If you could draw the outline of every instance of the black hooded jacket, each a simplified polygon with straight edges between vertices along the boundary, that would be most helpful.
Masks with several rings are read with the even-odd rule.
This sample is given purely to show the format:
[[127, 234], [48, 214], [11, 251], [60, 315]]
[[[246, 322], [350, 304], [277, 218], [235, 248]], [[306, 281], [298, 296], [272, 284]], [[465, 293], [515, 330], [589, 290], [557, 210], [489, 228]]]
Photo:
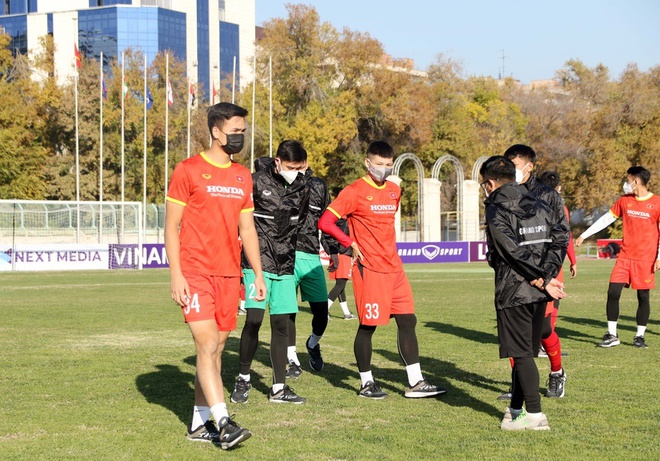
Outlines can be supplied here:
[[[346, 247], [342, 245], [333, 237], [326, 233], [322, 233], [321, 238], [321, 243], [325, 251], [329, 255], [344, 254], [348, 256], [352, 256], [352, 247]], [[346, 235], [350, 235], [347, 219], [340, 219], [336, 221], [337, 228], [338, 226]]]
[[[297, 245], [297, 250], [306, 253], [318, 255], [320, 248], [318, 222], [320, 217], [330, 203], [330, 196], [326, 185], [324, 181], [318, 177], [310, 176], [306, 185], [309, 191], [309, 204], [308, 211], [299, 231]], [[311, 170], [307, 169], [308, 173], [311, 174]]]
[[[304, 222], [308, 207], [309, 195], [306, 183], [311, 175], [309, 171], [304, 174], [299, 174], [292, 184], [287, 184], [283, 177], [275, 172], [275, 162], [273, 158], [266, 157], [255, 160], [255, 172], [252, 176], [253, 180], [254, 220], [258, 236], [261, 258], [262, 270], [277, 275], [290, 275], [294, 274], [295, 253], [300, 225]], [[247, 259], [243, 253], [242, 264], [244, 268], [251, 268]]]
[[542, 278], [545, 285], [559, 273], [569, 241], [569, 232], [562, 209], [560, 214], [547, 203], [528, 192], [526, 188], [511, 181], [497, 189], [485, 200], [489, 265], [495, 269], [495, 308], [500, 309], [551, 300], [548, 294], [530, 285], [530, 281]]

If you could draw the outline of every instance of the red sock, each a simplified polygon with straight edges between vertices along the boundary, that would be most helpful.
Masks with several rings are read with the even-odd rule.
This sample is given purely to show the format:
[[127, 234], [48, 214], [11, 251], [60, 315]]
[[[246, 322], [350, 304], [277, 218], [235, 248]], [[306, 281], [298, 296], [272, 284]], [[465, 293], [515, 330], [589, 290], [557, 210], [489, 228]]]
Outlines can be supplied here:
[[551, 372], [559, 372], [562, 368], [561, 344], [558, 336], [553, 328], [551, 335], [547, 338], [542, 340], [541, 342], [547, 354], [550, 361], [551, 368]]
[[509, 357], [510, 363], [511, 368], [513, 369], [515, 362], [514, 364], [514, 359], [513, 357]]

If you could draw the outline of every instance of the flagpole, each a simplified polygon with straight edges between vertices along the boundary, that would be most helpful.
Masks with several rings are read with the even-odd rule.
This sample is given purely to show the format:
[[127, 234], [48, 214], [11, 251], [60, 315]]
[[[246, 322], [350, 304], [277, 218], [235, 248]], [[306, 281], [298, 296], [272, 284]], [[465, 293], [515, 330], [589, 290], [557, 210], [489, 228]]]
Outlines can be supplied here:
[[272, 157], [273, 155], [273, 122], [272, 99], [272, 56], [269, 56], [269, 156]]
[[124, 243], [125, 232], [124, 215], [125, 187], [125, 102], [126, 94], [124, 93], [125, 89], [125, 71], [124, 52], [122, 52], [121, 57], [122, 61], [121, 74], [122, 79], [121, 82], [121, 239], [120, 243]]
[[235, 90], [236, 70], [236, 56], [234, 56], [233, 59], [233, 67], [232, 86], [232, 104], [236, 103], [235, 102]]
[[256, 74], [256, 51], [253, 57], [253, 82], [252, 105], [251, 128], [251, 154], [250, 171], [254, 173], [254, 152], [255, 130], [255, 112], [256, 90], [256, 85], [257, 81]]
[[102, 243], [103, 235], [103, 81], [103, 53], [101, 50], [99, 63], [100, 67], [100, 139], [99, 162], [99, 203], [100, 201], [99, 210], [99, 243]]
[[190, 158], [190, 122], [191, 116], [192, 98], [190, 92], [192, 85], [188, 80], [189, 86], [188, 104], [188, 108], [187, 135], [187, 158]]
[[168, 188], [169, 164], [169, 116], [170, 94], [169, 67], [169, 54], [166, 54], [166, 86], [165, 117], [165, 187], [164, 194], [166, 199]]
[[147, 177], [147, 104], [148, 100], [147, 87], [147, 56], [145, 52], [144, 57], [144, 87], [143, 124], [143, 201], [143, 227], [144, 235], [143, 242], [146, 242], [146, 228], [147, 224], [146, 217], [146, 205], [147, 183], [146, 185]]
[[75, 160], [76, 176], [76, 213], [77, 217], [76, 234], [76, 243], [80, 243], [80, 176], [79, 153], [79, 128], [78, 105], [78, 83], [79, 73], [76, 69], [75, 80], [75, 118], [76, 148]]

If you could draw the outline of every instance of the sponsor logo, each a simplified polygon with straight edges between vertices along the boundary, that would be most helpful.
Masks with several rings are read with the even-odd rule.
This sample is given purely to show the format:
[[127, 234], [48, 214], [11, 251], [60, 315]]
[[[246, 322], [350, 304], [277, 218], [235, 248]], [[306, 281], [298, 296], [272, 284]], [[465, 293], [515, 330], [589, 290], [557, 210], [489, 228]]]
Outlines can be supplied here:
[[270, 196], [272, 194], [271, 191], [267, 190], [264, 190], [262, 194], [264, 196]]
[[649, 218], [651, 217], [649, 213], [648, 212], [633, 210], [627, 210], [627, 214], [630, 216], [644, 218]]
[[383, 205], [377, 204], [374, 204], [370, 206], [371, 211], [391, 211], [396, 212], [396, 205], [392, 204]]
[[652, 280], [653, 279], [645, 279], [645, 283], [650, 284]]
[[372, 201], [373, 200], [373, 196], [368, 196], [365, 198], [369, 201]]
[[537, 225], [539, 226], [523, 227], [519, 229], [519, 233], [520, 235], [524, 235], [536, 233], [546, 232], [547, 228], [546, 225]]
[[431, 260], [435, 258], [439, 253], [441, 249], [437, 246], [433, 245], [427, 245], [422, 248], [422, 255], [428, 259]]
[[461, 256], [464, 248], [441, 248], [435, 245], [427, 245], [421, 248], [406, 248], [398, 249], [397, 253], [401, 256], [405, 256], [409, 257], [416, 256], [423, 256], [429, 260], [432, 260], [439, 256]]
[[208, 185], [207, 188], [207, 193], [214, 194], [222, 194], [237, 195], [244, 196], [244, 190], [236, 187], [232, 187], [215, 185]]
[[11, 264], [12, 260], [11, 254], [11, 250], [7, 251], [9, 252], [0, 252], [0, 264], [8, 263]]
[[209, 179], [213, 176], [210, 174], [202, 174], [202, 176], [203, 178], [208, 180]]

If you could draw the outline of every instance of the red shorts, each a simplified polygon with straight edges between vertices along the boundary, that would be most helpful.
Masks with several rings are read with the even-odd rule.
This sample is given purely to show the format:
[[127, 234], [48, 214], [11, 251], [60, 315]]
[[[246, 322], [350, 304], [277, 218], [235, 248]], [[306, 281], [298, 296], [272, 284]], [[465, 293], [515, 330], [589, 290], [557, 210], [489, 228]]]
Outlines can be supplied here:
[[190, 289], [190, 299], [188, 305], [182, 309], [186, 323], [198, 321], [215, 319], [219, 331], [231, 331], [236, 329], [238, 313], [236, 306], [240, 293], [240, 277], [207, 276], [195, 274], [184, 273]]
[[646, 290], [655, 288], [655, 275], [653, 271], [655, 261], [647, 261], [635, 260], [619, 257], [617, 259], [610, 278], [610, 283], [623, 283], [628, 287], [638, 290]]
[[361, 325], [374, 326], [385, 325], [389, 323], [390, 316], [396, 314], [414, 314], [414, 301], [412, 291], [404, 270], [392, 273], [381, 273], [370, 270], [357, 262], [353, 267], [353, 286], [359, 320]]
[[340, 279], [350, 279], [352, 275], [352, 257], [344, 254], [337, 254], [339, 263], [335, 271], [329, 273], [329, 278], [333, 280]]

